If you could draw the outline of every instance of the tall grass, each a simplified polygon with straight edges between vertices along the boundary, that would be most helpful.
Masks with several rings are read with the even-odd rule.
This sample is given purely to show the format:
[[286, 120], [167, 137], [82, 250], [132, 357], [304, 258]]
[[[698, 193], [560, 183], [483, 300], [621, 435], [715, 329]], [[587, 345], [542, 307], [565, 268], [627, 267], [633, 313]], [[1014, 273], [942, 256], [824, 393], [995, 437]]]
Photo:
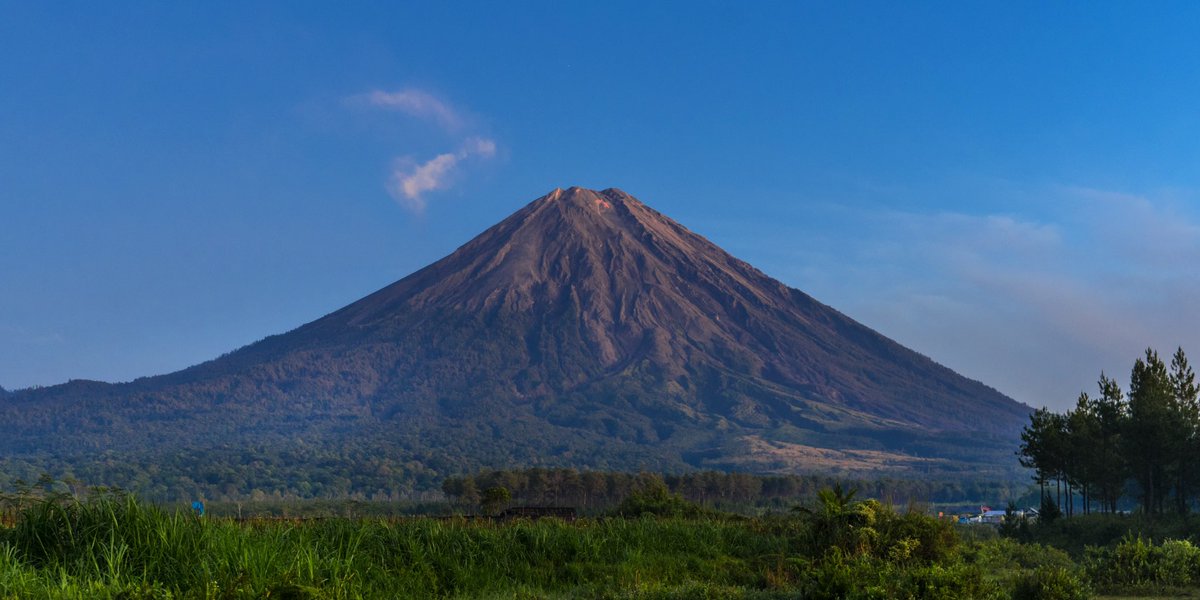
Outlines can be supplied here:
[[43, 502], [27, 509], [12, 529], [0, 532], [0, 598], [363, 598], [541, 597], [585, 593], [593, 596], [615, 590], [654, 595], [675, 589], [765, 591], [781, 579], [768, 573], [774, 564], [762, 557], [782, 557], [788, 553], [788, 537], [724, 520], [630, 519], [524, 522], [501, 524], [463, 520], [333, 520], [305, 523], [267, 523], [245, 526], [229, 521], [199, 519], [185, 512], [169, 512], [126, 498], [107, 497], [88, 502]]
[[359, 520], [339, 519], [310, 522], [262, 522], [246, 524], [167, 511], [124, 497], [107, 496], [85, 502], [46, 501], [26, 508], [12, 528], [0, 528], [0, 598], [152, 600], [427, 598], [587, 598], [592, 599], [781, 598], [1008, 598], [1009, 573], [986, 573], [987, 551], [963, 552], [949, 526], [919, 514], [897, 514], [877, 503], [836, 503], [819, 512], [752, 519], [714, 516], [617, 518], [596, 520], [497, 523], [464, 519]]

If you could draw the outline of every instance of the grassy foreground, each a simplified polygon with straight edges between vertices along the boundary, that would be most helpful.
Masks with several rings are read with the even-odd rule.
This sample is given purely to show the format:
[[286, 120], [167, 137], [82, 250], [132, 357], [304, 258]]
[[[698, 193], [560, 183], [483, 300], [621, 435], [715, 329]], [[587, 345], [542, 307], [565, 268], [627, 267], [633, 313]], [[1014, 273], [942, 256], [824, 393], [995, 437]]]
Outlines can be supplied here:
[[461, 520], [362, 521], [338, 520], [304, 523], [267, 523], [245, 526], [225, 521], [206, 521], [181, 513], [170, 514], [132, 500], [109, 501], [63, 506], [47, 503], [32, 507], [0, 543], [0, 597], [13, 598], [389, 598], [501, 597], [505, 598], [658, 596], [658, 592], [673, 591], [677, 597], [733, 597], [786, 585], [788, 535], [736, 523], [711, 520], [616, 519], [567, 523], [550, 521], [498, 524]]
[[241, 523], [200, 519], [183, 512], [170, 512], [123, 497], [104, 497], [85, 502], [42, 501], [25, 509], [11, 528], [0, 528], [0, 598], [140, 599], [343, 598], [663, 598], [933, 598], [1087, 598], [1090, 594], [1085, 571], [1060, 550], [1003, 539], [963, 542], [951, 525], [918, 513], [899, 513], [874, 501], [850, 502], [848, 498], [826, 493], [815, 507], [794, 514], [752, 519], [686, 510], [677, 498], [659, 495], [630, 505], [644, 516], [562, 522], [551, 520], [499, 524], [486, 521], [416, 519], [395, 521], [338, 519], [325, 521]]

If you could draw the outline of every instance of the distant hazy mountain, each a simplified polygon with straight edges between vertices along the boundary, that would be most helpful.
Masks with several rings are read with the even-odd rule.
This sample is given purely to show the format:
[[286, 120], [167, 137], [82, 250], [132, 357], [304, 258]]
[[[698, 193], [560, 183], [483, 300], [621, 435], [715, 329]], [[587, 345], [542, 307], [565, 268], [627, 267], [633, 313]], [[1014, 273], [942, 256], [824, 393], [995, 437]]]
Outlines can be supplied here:
[[0, 405], [0, 453], [79, 455], [105, 450], [130, 455], [184, 448], [344, 448], [402, 458], [412, 472], [440, 475], [452, 470], [534, 464], [653, 469], [730, 468], [763, 471], [859, 470], [908, 471], [993, 471], [1011, 468], [1015, 439], [1030, 409], [978, 382], [969, 380], [760, 272], [621, 191], [569, 188], [539, 198], [436, 263], [319, 320], [178, 373], [114, 385], [83, 381], [11, 394]]

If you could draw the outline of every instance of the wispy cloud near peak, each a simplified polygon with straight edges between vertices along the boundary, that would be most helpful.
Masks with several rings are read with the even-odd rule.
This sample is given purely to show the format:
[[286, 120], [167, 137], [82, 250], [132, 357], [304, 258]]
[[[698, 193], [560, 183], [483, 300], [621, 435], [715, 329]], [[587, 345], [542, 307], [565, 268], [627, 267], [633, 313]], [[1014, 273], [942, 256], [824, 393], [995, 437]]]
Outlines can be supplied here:
[[391, 92], [377, 90], [358, 96], [352, 97], [351, 100], [363, 103], [372, 107], [399, 111], [414, 117], [433, 120], [449, 131], [457, 131], [464, 126], [464, 118], [446, 102], [423, 90], [409, 88]]
[[404, 207], [415, 212], [422, 212], [427, 206], [422, 194], [447, 187], [460, 163], [470, 159], [490, 159], [496, 154], [496, 143], [488, 138], [474, 137], [468, 139], [457, 152], [440, 154], [424, 163], [416, 163], [409, 158], [403, 158], [395, 160], [388, 191]]
[[416, 213], [423, 212], [426, 207], [425, 193], [449, 187], [465, 161], [481, 161], [493, 158], [497, 152], [497, 144], [493, 139], [475, 135], [460, 137], [471, 132], [467, 119], [448, 102], [426, 91], [414, 88], [406, 88], [394, 91], [375, 90], [345, 98], [346, 105], [399, 112], [420, 119], [437, 123], [445, 133], [459, 140], [458, 149], [452, 152], [444, 152], [422, 162], [410, 156], [394, 158], [387, 186], [389, 194], [404, 207]]

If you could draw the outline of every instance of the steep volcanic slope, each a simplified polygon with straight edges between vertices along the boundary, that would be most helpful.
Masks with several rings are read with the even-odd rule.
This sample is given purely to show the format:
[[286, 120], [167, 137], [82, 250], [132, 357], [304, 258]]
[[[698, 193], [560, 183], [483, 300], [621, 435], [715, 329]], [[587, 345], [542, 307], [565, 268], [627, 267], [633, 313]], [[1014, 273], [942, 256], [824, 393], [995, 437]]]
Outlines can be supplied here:
[[117, 385], [80, 382], [17, 394], [3, 402], [0, 450], [73, 452], [106, 446], [127, 451], [220, 443], [331, 444], [367, 439], [388, 448], [455, 455], [470, 465], [546, 462], [626, 468], [707, 466], [786, 470], [834, 467], [877, 469], [947, 466], [949, 457], [996, 463], [1011, 460], [1011, 443], [1029, 408], [912, 352], [800, 292], [774, 280], [617, 189], [594, 191], [571, 187], [540, 198], [433, 265], [315, 322], [179, 373]]

